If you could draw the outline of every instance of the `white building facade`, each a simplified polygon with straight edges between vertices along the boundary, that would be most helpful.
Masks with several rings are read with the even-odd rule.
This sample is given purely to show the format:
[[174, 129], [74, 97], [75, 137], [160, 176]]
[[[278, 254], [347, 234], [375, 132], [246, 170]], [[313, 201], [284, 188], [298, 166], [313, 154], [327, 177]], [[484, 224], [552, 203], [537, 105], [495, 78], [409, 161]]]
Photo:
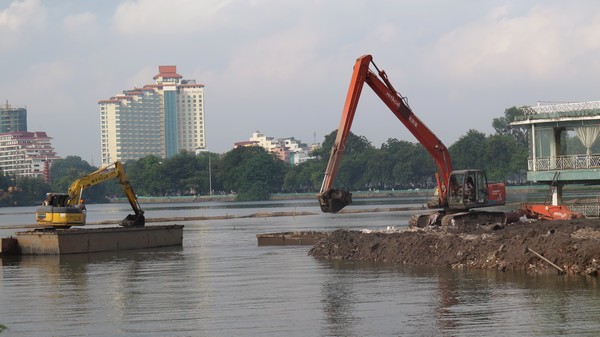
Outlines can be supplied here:
[[275, 139], [274, 137], [268, 137], [256, 130], [252, 135], [248, 142], [235, 143], [242, 146], [259, 146], [270, 152], [278, 154], [281, 160], [293, 165], [297, 165], [300, 163], [312, 158], [309, 154], [311, 150], [307, 145], [292, 137]]
[[107, 100], [99, 100], [101, 129], [101, 153], [102, 163], [106, 164], [116, 161], [136, 160], [149, 155], [153, 155], [163, 158], [169, 158], [183, 150], [191, 151], [196, 153], [206, 149], [204, 99], [204, 84], [198, 84], [193, 80], [185, 80], [176, 71], [176, 66], [159, 66], [159, 74], [154, 77], [155, 83], [128, 90]]
[[41, 177], [48, 181], [49, 177], [49, 169], [52, 161], [60, 158], [51, 144], [51, 137], [48, 137], [46, 133], [38, 131], [39, 132], [13, 132], [0, 134], [0, 168], [5, 175], [20, 177]]

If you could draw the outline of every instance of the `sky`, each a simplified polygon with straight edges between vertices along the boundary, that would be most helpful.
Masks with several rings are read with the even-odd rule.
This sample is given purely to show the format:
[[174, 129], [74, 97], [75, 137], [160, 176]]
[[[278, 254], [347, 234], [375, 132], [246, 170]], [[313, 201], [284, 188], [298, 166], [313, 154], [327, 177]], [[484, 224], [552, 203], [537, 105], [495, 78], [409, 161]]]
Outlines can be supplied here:
[[[486, 1], [456, 0], [164, 0], [0, 0], [0, 103], [28, 107], [28, 131], [47, 131], [59, 156], [75, 155], [97, 166], [100, 162], [100, 121], [98, 101], [109, 98], [126, 90], [152, 83], [160, 65], [176, 65], [178, 73], [205, 85], [206, 140], [209, 151], [220, 153], [228, 152], [235, 142], [248, 140], [256, 130], [275, 138], [294, 137], [308, 144], [322, 142], [324, 137], [338, 127], [354, 63], [359, 56], [370, 53], [379, 68], [385, 70], [396, 90], [407, 98], [414, 113], [449, 147], [471, 129], [493, 134], [492, 119], [504, 116], [504, 110], [514, 106], [535, 105], [539, 102], [572, 102], [600, 100], [600, 2], [593, 0]], [[377, 148], [391, 138], [416, 142], [414, 138], [371, 91], [365, 86], [351, 131], [365, 137]]]

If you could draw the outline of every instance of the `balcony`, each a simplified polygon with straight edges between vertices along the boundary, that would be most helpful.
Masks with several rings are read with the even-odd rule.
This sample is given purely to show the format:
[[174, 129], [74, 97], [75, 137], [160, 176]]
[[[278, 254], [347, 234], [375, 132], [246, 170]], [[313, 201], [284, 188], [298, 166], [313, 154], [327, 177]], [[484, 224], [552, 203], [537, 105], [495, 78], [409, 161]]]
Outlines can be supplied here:
[[586, 155], [580, 154], [578, 155], [571, 155], [537, 158], [528, 160], [528, 166], [527, 179], [534, 182], [538, 182], [547, 183], [555, 181], [560, 181], [566, 183], [600, 183], [600, 154]]
[[528, 159], [528, 171], [545, 171], [568, 170], [596, 169], [600, 169], [600, 155], [570, 155], [566, 156], [561, 156], [542, 158]]

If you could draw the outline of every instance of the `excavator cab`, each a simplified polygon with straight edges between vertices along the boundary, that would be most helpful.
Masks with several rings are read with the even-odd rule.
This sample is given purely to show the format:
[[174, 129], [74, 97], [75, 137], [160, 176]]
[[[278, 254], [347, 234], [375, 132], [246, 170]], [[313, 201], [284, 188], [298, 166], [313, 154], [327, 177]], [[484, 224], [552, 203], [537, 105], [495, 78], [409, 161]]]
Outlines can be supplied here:
[[38, 224], [44, 226], [68, 228], [74, 225], [76, 226], [85, 224], [86, 214], [82, 208], [78, 207], [73, 207], [68, 204], [69, 195], [66, 193], [47, 193], [42, 205], [36, 209], [36, 220]]
[[467, 210], [473, 208], [489, 206], [488, 200], [489, 198], [489, 194], [487, 178], [485, 172], [481, 170], [458, 170], [451, 172], [449, 180], [448, 195], [448, 206], [450, 209], [461, 210]]

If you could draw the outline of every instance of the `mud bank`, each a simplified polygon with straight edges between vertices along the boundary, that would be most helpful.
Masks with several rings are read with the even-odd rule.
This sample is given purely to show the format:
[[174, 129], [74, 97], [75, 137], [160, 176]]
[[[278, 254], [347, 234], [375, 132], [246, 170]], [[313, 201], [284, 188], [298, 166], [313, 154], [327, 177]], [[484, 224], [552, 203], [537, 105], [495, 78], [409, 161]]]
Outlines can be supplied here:
[[578, 219], [567, 221], [538, 221], [530, 223], [519, 223], [504, 225], [476, 225], [469, 228], [441, 227], [387, 232], [369, 232], [337, 230], [324, 237], [310, 250], [309, 255], [323, 259], [333, 259], [441, 266], [449, 266], [453, 268], [492, 268], [504, 271], [525, 271], [531, 273], [562, 273], [581, 274], [597, 276], [600, 269], [600, 220]]

